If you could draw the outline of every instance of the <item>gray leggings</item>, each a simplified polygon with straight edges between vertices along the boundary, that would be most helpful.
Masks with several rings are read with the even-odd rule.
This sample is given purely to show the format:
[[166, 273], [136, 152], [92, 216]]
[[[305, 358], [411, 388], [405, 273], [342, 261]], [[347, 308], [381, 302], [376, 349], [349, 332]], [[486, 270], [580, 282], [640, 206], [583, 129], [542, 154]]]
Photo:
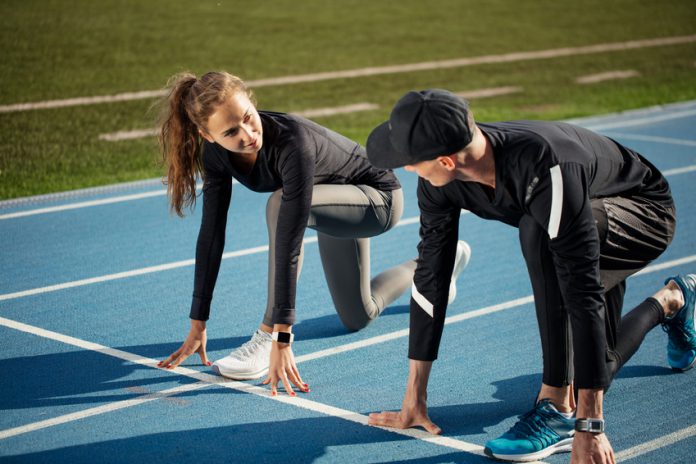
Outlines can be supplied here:
[[[336, 310], [344, 326], [350, 330], [361, 330], [380, 314], [382, 310], [407, 290], [411, 285], [416, 264], [414, 259], [380, 273], [370, 281], [370, 252], [369, 237], [378, 235], [392, 228], [399, 220], [403, 211], [403, 194], [401, 189], [390, 191], [381, 191], [366, 185], [349, 185], [319, 184], [314, 186], [308, 227], [317, 231], [320, 255], [329, 290]], [[278, 215], [281, 204], [282, 191], [278, 190], [269, 198], [266, 212], [269, 237], [268, 302], [263, 322], [266, 326], [272, 326], [272, 309], [275, 303], [274, 287], [275, 275], [275, 239]], [[302, 248], [298, 262], [298, 275], [301, 269], [303, 254]]]

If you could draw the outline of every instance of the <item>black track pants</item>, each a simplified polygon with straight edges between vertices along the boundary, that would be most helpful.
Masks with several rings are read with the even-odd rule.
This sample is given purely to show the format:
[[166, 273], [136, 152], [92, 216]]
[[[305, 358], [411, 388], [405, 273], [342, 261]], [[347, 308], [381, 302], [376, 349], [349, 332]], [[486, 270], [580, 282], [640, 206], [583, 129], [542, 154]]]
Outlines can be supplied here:
[[[637, 350], [647, 333], [664, 319], [663, 312], [658, 302], [652, 298], [647, 299], [622, 318], [622, 309], [627, 277], [639, 271], [660, 255], [670, 243], [674, 234], [676, 219], [673, 205], [667, 205], [640, 198], [627, 198], [618, 197], [592, 200], [592, 208], [600, 239], [600, 276], [604, 287], [607, 354], [606, 359], [613, 377], [620, 368]], [[546, 231], [530, 217], [524, 216], [519, 225], [520, 244], [525, 258], [533, 289], [543, 357], [543, 382], [548, 385], [558, 387], [570, 384], [574, 379], [573, 370], [572, 335], [568, 314], [564, 306], [549, 245], [549, 237]]]

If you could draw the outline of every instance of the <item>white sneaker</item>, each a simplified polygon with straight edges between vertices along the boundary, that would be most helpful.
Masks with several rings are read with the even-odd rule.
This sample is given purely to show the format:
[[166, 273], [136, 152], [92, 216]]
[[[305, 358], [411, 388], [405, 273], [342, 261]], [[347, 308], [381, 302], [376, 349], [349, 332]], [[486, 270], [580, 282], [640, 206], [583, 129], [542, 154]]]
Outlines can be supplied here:
[[251, 339], [225, 357], [213, 363], [212, 367], [215, 372], [222, 376], [237, 380], [247, 380], [260, 378], [268, 372], [270, 352], [272, 347], [272, 335], [258, 329], [253, 335]]
[[448, 305], [452, 303], [455, 299], [457, 294], [456, 280], [461, 273], [468, 264], [471, 254], [471, 247], [464, 241], [459, 240], [457, 246], [454, 267], [450, 285], [448, 301]]

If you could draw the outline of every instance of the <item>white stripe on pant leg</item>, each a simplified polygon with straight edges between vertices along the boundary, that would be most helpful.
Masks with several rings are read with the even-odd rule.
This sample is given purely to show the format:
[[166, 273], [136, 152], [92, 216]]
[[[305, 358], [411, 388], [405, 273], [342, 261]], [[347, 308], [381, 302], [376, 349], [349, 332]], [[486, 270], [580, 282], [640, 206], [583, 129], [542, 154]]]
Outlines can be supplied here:
[[561, 219], [563, 200], [563, 181], [560, 166], [556, 165], [550, 169], [551, 180], [552, 184], [552, 198], [551, 209], [549, 219], [548, 231], [550, 239], [553, 239], [557, 237]]
[[416, 287], [415, 282], [412, 285], [412, 297], [421, 308], [432, 318], [433, 317], [433, 305], [420, 293]]

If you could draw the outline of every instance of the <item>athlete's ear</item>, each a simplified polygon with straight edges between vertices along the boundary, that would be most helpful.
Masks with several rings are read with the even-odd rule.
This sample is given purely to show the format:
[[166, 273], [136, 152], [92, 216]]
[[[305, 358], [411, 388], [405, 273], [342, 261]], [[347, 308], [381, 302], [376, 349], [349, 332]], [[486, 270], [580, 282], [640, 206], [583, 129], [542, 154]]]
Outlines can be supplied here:
[[449, 171], [453, 171], [454, 170], [456, 166], [454, 158], [457, 155], [449, 155], [447, 156], [441, 156], [437, 158], [438, 163], [447, 170]]
[[204, 131], [200, 129], [198, 129], [199, 135], [206, 140], [211, 143], [214, 143], [214, 139], [208, 134]]

